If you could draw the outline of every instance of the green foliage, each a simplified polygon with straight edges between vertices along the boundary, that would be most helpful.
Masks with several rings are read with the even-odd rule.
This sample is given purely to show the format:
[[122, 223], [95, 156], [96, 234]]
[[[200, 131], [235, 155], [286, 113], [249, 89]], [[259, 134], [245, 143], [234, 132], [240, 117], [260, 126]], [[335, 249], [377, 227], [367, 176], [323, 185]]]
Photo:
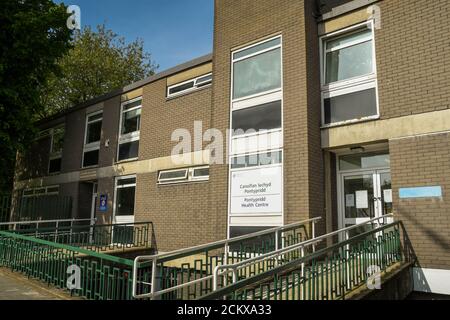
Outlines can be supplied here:
[[49, 0], [3, 0], [0, 7], [0, 104], [0, 189], [10, 189], [12, 180], [16, 151], [25, 149], [32, 139], [35, 133], [34, 124], [37, 115], [42, 113], [44, 109], [41, 99], [42, 91], [46, 86], [49, 75], [57, 72], [56, 60], [63, 56], [70, 47], [70, 41], [71, 33], [66, 25], [67, 18], [66, 7], [62, 4], [56, 4]]
[[83, 102], [154, 74], [157, 67], [151, 60], [151, 54], [144, 52], [143, 41], [139, 39], [127, 44], [124, 38], [107, 29], [104, 25], [100, 25], [95, 32], [89, 27], [85, 27], [81, 32], [76, 32], [72, 43], [73, 47], [58, 63], [62, 73], [55, 73], [51, 79], [48, 89], [43, 98], [47, 107], [43, 116], [47, 116], [66, 109]]

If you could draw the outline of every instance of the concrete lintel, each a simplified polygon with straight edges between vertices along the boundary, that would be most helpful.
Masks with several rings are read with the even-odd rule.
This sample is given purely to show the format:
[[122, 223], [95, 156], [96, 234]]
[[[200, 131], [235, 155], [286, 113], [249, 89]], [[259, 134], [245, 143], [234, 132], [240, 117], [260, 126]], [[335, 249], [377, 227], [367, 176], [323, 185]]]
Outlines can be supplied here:
[[391, 140], [409, 136], [413, 136], [448, 131], [450, 130], [450, 109], [395, 118], [365, 122], [331, 128], [323, 129], [321, 133], [322, 139], [322, 149], [332, 149], [346, 146], [359, 145]]

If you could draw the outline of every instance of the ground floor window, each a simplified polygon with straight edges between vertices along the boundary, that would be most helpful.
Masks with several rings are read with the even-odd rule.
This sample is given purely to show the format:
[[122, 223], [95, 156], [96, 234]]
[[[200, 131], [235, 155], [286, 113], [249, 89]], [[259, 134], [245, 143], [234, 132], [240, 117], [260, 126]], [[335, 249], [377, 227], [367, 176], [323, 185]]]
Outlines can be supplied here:
[[[135, 198], [136, 183], [136, 179], [135, 175], [130, 177], [121, 177], [116, 179], [115, 197], [115, 201], [114, 214], [116, 223], [129, 222], [133, 222], [130, 220], [134, 220]], [[131, 221], [124, 221], [129, 220]]]
[[163, 170], [159, 172], [158, 177], [158, 184], [170, 184], [191, 182], [209, 181], [209, 166], [201, 166], [199, 167], [195, 167], [178, 169], [170, 170]]

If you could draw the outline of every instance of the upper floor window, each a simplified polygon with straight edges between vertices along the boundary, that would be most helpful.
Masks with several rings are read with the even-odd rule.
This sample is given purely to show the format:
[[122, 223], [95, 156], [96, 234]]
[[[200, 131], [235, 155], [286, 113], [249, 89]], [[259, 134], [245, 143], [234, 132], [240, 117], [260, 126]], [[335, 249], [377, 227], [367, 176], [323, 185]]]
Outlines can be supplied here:
[[142, 98], [137, 98], [122, 104], [121, 110], [120, 131], [119, 138], [118, 157], [118, 161], [128, 160], [133, 159], [137, 159], [139, 150], [140, 129], [140, 125], [142, 105]]
[[101, 134], [102, 126], [103, 112], [101, 111], [87, 115], [86, 120], [85, 138], [84, 142], [83, 159], [83, 167], [87, 167], [94, 166], [98, 165]]
[[167, 97], [171, 97], [187, 93], [194, 90], [199, 89], [206, 86], [211, 84], [212, 82], [212, 73], [204, 75], [203, 75], [193, 79], [173, 85], [168, 87], [167, 92]]
[[49, 160], [49, 171], [48, 169], [49, 174], [59, 173], [61, 170], [62, 155], [64, 142], [65, 130], [64, 126], [59, 126], [61, 127], [54, 128], [50, 130], [51, 138], [51, 146]]
[[263, 93], [272, 91], [277, 89], [281, 89], [282, 79], [281, 56], [281, 37], [277, 37], [255, 45], [233, 52], [232, 58], [233, 68], [233, 91], [232, 95], [234, 100], [252, 96]]
[[366, 22], [322, 37], [322, 84], [323, 124], [327, 125], [367, 119], [378, 117], [377, 86], [374, 39], [373, 22]]

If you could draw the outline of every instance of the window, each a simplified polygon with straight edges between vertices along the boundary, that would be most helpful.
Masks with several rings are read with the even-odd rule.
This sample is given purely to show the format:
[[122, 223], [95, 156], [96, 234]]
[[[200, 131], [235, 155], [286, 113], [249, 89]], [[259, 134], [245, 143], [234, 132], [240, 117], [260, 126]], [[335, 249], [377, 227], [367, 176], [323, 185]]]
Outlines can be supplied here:
[[326, 36], [322, 40], [322, 67], [323, 71], [322, 78], [323, 124], [326, 125], [352, 121], [362, 120], [378, 116], [376, 67], [374, 51], [374, 35], [371, 21]]
[[118, 152], [118, 161], [121, 161], [133, 159], [137, 159], [139, 151], [140, 126], [142, 103], [142, 98], [138, 98], [123, 104], [122, 106], [121, 119], [120, 132]]
[[207, 74], [184, 82], [173, 85], [168, 87], [167, 97], [171, 97], [179, 95], [190, 92], [191, 91], [196, 90], [211, 84], [212, 82], [212, 74]]
[[185, 168], [181, 169], [169, 170], [160, 171], [158, 177], [158, 184], [168, 184], [181, 183], [201, 181], [205, 181], [209, 180], [209, 166], [203, 166], [201, 167]]
[[83, 158], [83, 168], [88, 167], [94, 166], [98, 165], [99, 157], [100, 142], [101, 138], [102, 124], [103, 115], [102, 111], [91, 114], [86, 116], [86, 124], [84, 145]]
[[45, 195], [58, 195], [59, 193], [59, 186], [49, 186], [47, 187], [43, 187], [31, 189], [27, 189], [23, 191], [23, 197], [33, 197]]
[[254, 167], [278, 164], [282, 164], [282, 151], [276, 151], [272, 152], [268, 152], [256, 154], [246, 155], [233, 157], [231, 161], [231, 169], [237, 169]]
[[370, 169], [381, 168], [390, 168], [390, 154], [383, 152], [371, 152], [373, 153], [359, 154], [354, 154], [342, 156], [339, 159], [339, 168], [341, 171], [352, 170]]
[[233, 99], [238, 99], [282, 88], [281, 87], [282, 80], [281, 73], [281, 37], [278, 37], [233, 53]]
[[115, 216], [123, 217], [124, 216], [134, 216], [135, 195], [136, 181], [136, 177], [124, 177], [122, 178], [118, 178], [116, 181], [115, 212]]
[[54, 128], [50, 130], [51, 138], [51, 146], [49, 160], [49, 171], [48, 169], [49, 174], [59, 173], [61, 170], [62, 154], [63, 150], [65, 130], [63, 125], [60, 127]]
[[250, 130], [258, 131], [265, 130], [277, 129], [281, 128], [282, 123], [281, 118], [281, 100], [269, 103], [244, 109], [233, 111], [232, 116], [232, 127], [234, 136], [244, 134]]

